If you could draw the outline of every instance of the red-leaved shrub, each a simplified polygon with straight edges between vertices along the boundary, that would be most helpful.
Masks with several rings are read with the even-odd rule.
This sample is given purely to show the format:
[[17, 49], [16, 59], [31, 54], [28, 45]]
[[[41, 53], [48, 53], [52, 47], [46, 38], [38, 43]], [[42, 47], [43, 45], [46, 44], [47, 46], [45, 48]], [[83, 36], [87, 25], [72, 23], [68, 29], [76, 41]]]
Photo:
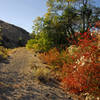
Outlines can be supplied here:
[[[59, 73], [59, 74], [57, 77], [55, 73], [55, 77], [56, 77], [61, 80], [61, 86], [65, 91], [69, 91], [71, 93], [81, 94], [82, 93], [87, 93], [91, 94], [95, 96], [100, 96], [100, 63], [98, 63], [97, 59], [98, 55], [97, 55], [99, 51], [98, 44], [98, 39], [97, 35], [92, 34], [89, 30], [88, 32], [82, 33], [78, 36], [78, 42], [75, 42], [74, 40], [74, 46], [71, 47], [71, 49], [67, 48], [64, 51], [60, 52], [56, 49], [53, 49], [47, 53], [42, 54], [42, 58], [50, 65], [57, 66]], [[71, 51], [72, 49], [72, 53]], [[55, 69], [54, 70], [55, 72]]]
[[76, 58], [71, 58], [73, 59], [77, 59], [76, 62], [72, 62], [74, 63], [69, 65], [69, 66], [65, 63], [63, 66], [62, 72], [65, 73], [66, 73], [64, 77], [62, 77], [61, 86], [62, 84], [63, 89], [68, 91], [72, 93], [89, 93], [93, 95], [100, 95], [100, 63], [98, 63], [97, 58], [98, 47], [97, 46], [98, 40], [96, 36], [97, 35], [91, 35], [87, 32], [83, 33], [85, 34], [79, 34], [81, 35], [79, 40], [78, 45], [80, 48], [80, 52], [75, 54]]

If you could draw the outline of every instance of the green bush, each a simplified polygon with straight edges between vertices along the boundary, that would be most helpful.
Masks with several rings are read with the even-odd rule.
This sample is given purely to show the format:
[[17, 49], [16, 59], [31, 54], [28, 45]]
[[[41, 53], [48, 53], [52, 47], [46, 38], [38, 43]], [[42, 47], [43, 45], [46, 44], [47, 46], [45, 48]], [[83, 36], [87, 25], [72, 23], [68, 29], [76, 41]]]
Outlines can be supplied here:
[[42, 52], [46, 52], [47, 51], [52, 47], [53, 43], [48, 37], [47, 34], [43, 33], [39, 33], [41, 34], [37, 34], [35, 37], [35, 39], [31, 39], [27, 42], [26, 47], [27, 48], [31, 48], [35, 50], [35, 51]]
[[2, 37], [0, 35], [0, 45], [2, 45]]

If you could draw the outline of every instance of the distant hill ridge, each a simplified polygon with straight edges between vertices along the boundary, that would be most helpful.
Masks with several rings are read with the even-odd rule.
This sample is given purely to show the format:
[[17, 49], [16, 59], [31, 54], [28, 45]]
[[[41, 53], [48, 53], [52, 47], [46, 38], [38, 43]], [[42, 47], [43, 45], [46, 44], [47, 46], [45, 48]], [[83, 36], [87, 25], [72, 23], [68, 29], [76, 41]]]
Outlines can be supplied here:
[[1, 44], [0, 45], [2, 45], [8, 48], [16, 48], [14, 47], [24, 46], [27, 42], [27, 41], [30, 37], [28, 32], [25, 30], [19, 27], [8, 23], [1, 20], [0, 21], [0, 38], [1, 36], [0, 40]]

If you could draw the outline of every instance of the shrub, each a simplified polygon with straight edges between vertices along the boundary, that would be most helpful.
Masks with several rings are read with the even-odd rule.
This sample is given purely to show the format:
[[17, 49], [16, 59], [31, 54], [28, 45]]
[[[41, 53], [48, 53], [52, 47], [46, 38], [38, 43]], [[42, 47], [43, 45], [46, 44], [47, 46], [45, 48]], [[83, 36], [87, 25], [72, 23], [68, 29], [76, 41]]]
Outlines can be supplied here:
[[58, 72], [59, 74], [60, 75], [54, 74], [56, 78], [60, 79], [61, 80], [61, 84], [62, 88], [66, 91], [69, 91], [71, 93], [81, 94], [82, 93], [89, 93], [90, 95], [97, 96], [97, 95], [100, 96], [100, 63], [99, 64], [97, 60], [98, 44], [98, 40], [96, 36], [88, 32], [83, 33], [85, 34], [80, 34], [79, 40], [77, 44], [75, 46], [71, 46], [65, 50], [64, 49], [61, 53], [56, 50], [58, 49], [53, 49], [48, 52], [49, 53], [44, 53], [42, 56], [45, 61], [50, 65], [52, 65], [53, 69], [54, 72]]
[[2, 37], [0, 35], [0, 47], [2, 44]]
[[60, 74], [61, 68], [62, 67], [58, 65], [62, 65], [61, 62], [62, 64], [60, 57], [60, 52], [55, 48], [51, 49], [47, 52], [43, 53], [42, 53], [39, 55], [42, 60], [47, 64], [50, 65], [49, 68], [51, 71], [53, 78], [55, 78], [60, 77], [61, 72]]
[[55, 63], [59, 58], [58, 57], [60, 53], [59, 52], [56, 48], [54, 48], [49, 51], [45, 53], [40, 54], [40, 58], [44, 60], [46, 60], [44, 61], [48, 64], [55, 65]]
[[36, 34], [35, 39], [33, 39], [29, 40], [27, 44], [26, 45], [27, 48], [31, 48], [35, 50], [35, 51], [44, 52], [48, 51], [52, 46], [53, 45], [52, 41], [48, 38], [47, 34], [41, 33], [37, 35]]
[[6, 59], [8, 55], [7, 54], [7, 49], [1, 46], [0, 47], [0, 61]]
[[63, 69], [62, 72], [64, 73], [68, 73], [62, 78], [62, 82], [61, 82], [64, 89], [70, 91], [72, 93], [85, 93], [87, 92], [93, 95], [99, 95], [100, 91], [100, 76], [99, 71], [100, 73], [100, 66], [99, 68], [100, 64], [96, 61], [96, 54], [98, 50], [97, 45], [97, 38], [93, 36], [92, 35], [92, 39], [89, 39], [89, 37], [87, 37], [86, 32], [84, 36], [83, 34], [82, 37], [79, 42], [78, 44], [80, 48], [80, 52], [75, 53], [76, 58], [74, 57], [72, 57], [72, 59], [76, 59], [73, 63], [68, 66], [68, 64], [63, 65]]

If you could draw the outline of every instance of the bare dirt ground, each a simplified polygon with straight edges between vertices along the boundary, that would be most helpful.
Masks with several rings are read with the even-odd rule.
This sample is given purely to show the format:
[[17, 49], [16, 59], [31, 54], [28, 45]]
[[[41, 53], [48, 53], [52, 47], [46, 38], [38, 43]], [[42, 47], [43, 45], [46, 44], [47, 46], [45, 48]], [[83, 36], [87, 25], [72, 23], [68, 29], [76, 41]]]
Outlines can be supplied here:
[[4, 61], [5, 62], [0, 63], [0, 100], [72, 100], [70, 96], [65, 94], [61, 89], [53, 86], [48, 85], [41, 83], [37, 82], [39, 81], [34, 80], [34, 76], [30, 66], [31, 64], [35, 66], [45, 66], [37, 56], [32, 52], [23, 47], [22, 48], [18, 48], [11, 50], [10, 54], [9, 52], [9, 56], [8, 60]]

